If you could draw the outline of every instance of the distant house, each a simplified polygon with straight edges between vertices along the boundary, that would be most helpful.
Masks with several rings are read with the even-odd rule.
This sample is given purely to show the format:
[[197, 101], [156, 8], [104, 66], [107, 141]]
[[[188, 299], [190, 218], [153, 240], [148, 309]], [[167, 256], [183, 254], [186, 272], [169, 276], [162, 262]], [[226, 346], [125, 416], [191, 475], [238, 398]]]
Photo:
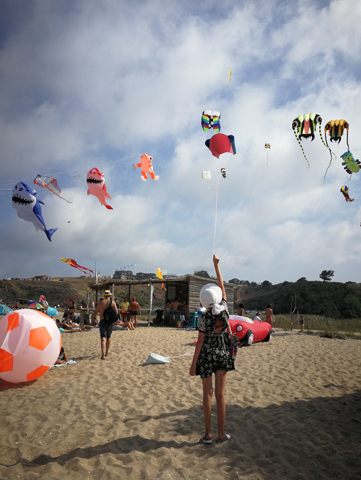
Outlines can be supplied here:
[[133, 272], [132, 271], [124, 270], [116, 270], [113, 275], [113, 279], [128, 280], [133, 280], [134, 278]]
[[31, 277], [30, 280], [39, 281], [50, 281], [53, 279], [50, 276], [46, 275], [36, 275], [38, 276]]

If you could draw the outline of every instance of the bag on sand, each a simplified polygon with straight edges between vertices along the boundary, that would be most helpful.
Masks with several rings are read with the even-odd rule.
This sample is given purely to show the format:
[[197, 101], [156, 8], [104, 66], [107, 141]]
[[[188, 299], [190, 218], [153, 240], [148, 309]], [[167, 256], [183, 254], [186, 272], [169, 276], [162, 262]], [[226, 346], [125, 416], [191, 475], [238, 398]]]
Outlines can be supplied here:
[[110, 325], [115, 323], [118, 319], [117, 313], [112, 305], [112, 298], [111, 296], [110, 301], [108, 306], [104, 311], [104, 321], [106, 325]]

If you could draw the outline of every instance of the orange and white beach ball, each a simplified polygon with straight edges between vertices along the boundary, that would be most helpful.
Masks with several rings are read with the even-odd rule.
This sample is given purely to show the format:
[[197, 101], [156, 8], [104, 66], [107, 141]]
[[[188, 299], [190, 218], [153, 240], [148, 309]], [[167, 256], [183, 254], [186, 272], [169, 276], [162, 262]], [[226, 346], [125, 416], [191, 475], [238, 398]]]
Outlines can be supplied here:
[[0, 320], [0, 378], [12, 383], [27, 382], [38, 378], [48, 371], [58, 358], [61, 345], [61, 335], [54, 321], [49, 317], [43, 313], [35, 310], [27, 309], [23, 309], [14, 312], [10, 312]]

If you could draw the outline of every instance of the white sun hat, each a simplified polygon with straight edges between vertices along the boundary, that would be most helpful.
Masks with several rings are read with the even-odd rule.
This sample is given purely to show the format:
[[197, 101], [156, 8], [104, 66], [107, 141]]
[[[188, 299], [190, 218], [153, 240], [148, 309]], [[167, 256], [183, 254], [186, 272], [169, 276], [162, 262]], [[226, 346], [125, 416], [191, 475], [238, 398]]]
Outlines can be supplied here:
[[200, 292], [200, 301], [203, 306], [208, 309], [212, 304], [219, 304], [222, 300], [222, 292], [221, 288], [217, 285], [213, 283], [210, 283], [203, 286]]

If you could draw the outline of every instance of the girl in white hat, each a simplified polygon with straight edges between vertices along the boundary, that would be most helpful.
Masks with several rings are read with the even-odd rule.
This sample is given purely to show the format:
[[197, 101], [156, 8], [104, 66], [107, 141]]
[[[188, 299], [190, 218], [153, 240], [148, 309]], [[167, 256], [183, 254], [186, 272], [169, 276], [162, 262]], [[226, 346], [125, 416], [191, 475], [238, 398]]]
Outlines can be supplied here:
[[200, 294], [200, 301], [207, 310], [205, 314], [201, 315], [198, 325], [198, 339], [190, 371], [191, 376], [198, 375], [202, 378], [203, 390], [203, 404], [205, 427], [205, 433], [201, 440], [204, 444], [211, 444], [211, 413], [213, 389], [212, 376], [215, 372], [215, 394], [217, 406], [218, 435], [217, 444], [224, 444], [229, 441], [230, 435], [224, 433], [225, 415], [226, 408], [225, 403], [225, 387], [227, 371], [234, 370], [234, 362], [230, 353], [227, 335], [227, 327], [229, 315], [226, 300], [226, 294], [221, 273], [219, 267], [219, 258], [214, 254], [213, 259], [218, 285], [211, 283], [202, 287]]

